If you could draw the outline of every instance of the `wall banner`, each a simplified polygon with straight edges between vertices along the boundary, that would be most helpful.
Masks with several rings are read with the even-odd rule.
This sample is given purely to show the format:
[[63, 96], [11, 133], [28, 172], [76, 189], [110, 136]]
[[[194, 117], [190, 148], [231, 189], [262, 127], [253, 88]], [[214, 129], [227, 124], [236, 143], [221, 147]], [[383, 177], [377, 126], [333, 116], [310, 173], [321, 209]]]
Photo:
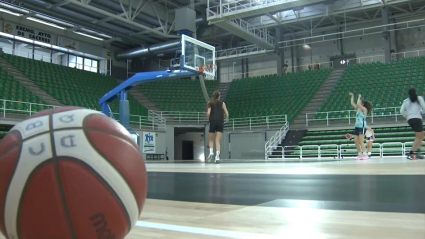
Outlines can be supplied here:
[[40, 31], [31, 27], [29, 27], [14, 23], [5, 21], [4, 24], [4, 32], [10, 34], [21, 37], [49, 44], [55, 44], [55, 35], [44, 31]]
[[155, 145], [156, 138], [156, 134], [153, 132], [143, 132], [143, 153], [155, 153], [156, 149], [156, 143]]

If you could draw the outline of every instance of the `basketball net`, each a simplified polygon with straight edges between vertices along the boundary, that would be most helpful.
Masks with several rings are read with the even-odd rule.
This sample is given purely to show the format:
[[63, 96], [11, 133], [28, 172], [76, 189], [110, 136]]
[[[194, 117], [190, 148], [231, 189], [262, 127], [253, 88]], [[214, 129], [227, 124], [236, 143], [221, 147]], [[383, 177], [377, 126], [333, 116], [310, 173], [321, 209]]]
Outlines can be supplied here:
[[[199, 67], [199, 71], [200, 73], [209, 72], [213, 72], [217, 69], [217, 65], [215, 64], [207, 64], [203, 65]], [[214, 77], [207, 75], [206, 74], [205, 78], [209, 79]]]

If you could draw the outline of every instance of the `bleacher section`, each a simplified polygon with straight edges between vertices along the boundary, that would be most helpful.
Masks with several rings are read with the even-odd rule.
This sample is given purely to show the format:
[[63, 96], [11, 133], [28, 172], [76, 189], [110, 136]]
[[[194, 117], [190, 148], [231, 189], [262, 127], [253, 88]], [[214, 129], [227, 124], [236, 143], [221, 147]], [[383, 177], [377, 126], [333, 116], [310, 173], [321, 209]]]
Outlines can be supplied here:
[[314, 71], [307, 71], [299, 73], [289, 73], [281, 77], [274, 75], [235, 80], [231, 84], [226, 100], [230, 114], [235, 118], [244, 117], [250, 117], [288, 114], [288, 121], [292, 121], [301, 111], [311, 99], [314, 94], [333, 70], [329, 69]]
[[[418, 92], [425, 92], [425, 85], [423, 82], [424, 77], [425, 57], [418, 57], [416, 58], [408, 58], [398, 61], [393, 61], [387, 65], [379, 62], [367, 64], [360, 64], [353, 66], [348, 66], [334, 90], [327, 100], [325, 104], [320, 107], [319, 112], [351, 110], [350, 99], [347, 93], [351, 92], [356, 95], [361, 94], [367, 100], [371, 102], [374, 108], [398, 107], [402, 105], [403, 100], [407, 98], [407, 90], [412, 87], [416, 88]], [[337, 117], [348, 117], [348, 112], [331, 112], [329, 115], [330, 118]], [[387, 115], [394, 114], [394, 110], [389, 109], [387, 112], [383, 111], [375, 112], [375, 114], [383, 114]], [[315, 119], [322, 119], [327, 116], [324, 114], [316, 114]]]
[[[16, 101], [29, 102], [41, 104], [47, 104], [42, 99], [35, 95], [25, 87], [18, 81], [12, 76], [8, 75], [8, 74], [4, 69], [0, 67], [0, 99], [11, 100], [6, 102], [6, 109], [15, 109], [20, 111], [12, 111], [6, 110], [6, 113], [23, 114], [29, 114], [29, 104], [24, 104], [17, 102], [9, 102], [12, 101]], [[40, 105], [34, 106], [33, 111], [43, 110], [44, 106]], [[3, 108], [3, 104], [0, 107]]]
[[[206, 108], [206, 103], [202, 91], [199, 79], [197, 77], [195, 80], [189, 79], [178, 79], [155, 81], [141, 84], [135, 88], [141, 91], [147, 97], [157, 106], [163, 111], [204, 112]], [[214, 90], [216, 90], [218, 82], [215, 80], [205, 80], [205, 84], [209, 96], [211, 96]]]
[[[347, 129], [345, 130], [310, 131], [306, 135], [291, 154], [291, 155], [296, 156], [300, 155], [300, 146], [302, 146], [302, 153], [303, 157], [308, 156], [312, 156], [317, 157], [317, 146], [321, 146], [321, 155], [335, 155], [335, 145], [341, 145], [343, 150], [342, 154], [346, 156], [355, 156], [357, 153], [355, 145], [353, 140], [348, 140], [344, 137], [346, 133], [352, 133], [353, 129]], [[406, 148], [410, 149], [415, 139], [414, 134], [409, 127], [397, 127], [393, 128], [380, 128], [374, 129], [375, 133], [375, 139], [372, 150], [373, 156], [379, 156], [380, 149], [380, 144], [384, 143], [384, 151], [385, 155], [401, 155], [402, 153], [401, 143], [406, 143]]]
[[[95, 109], [100, 111], [99, 99], [106, 93], [118, 85], [118, 84], [113, 78], [99, 74], [81, 70], [30, 59], [6, 54], [0, 55], [25, 75], [42, 89], [65, 105], [79, 106], [87, 108]], [[147, 109], [137, 102], [135, 99], [128, 95], [130, 103], [130, 113], [134, 115], [147, 115]], [[113, 112], [119, 112], [119, 102], [116, 100], [109, 104]], [[39, 102], [37, 99], [33, 100], [26, 98], [21, 101], [34, 102]], [[8, 97], [3, 94], [3, 98], [12, 99]]]

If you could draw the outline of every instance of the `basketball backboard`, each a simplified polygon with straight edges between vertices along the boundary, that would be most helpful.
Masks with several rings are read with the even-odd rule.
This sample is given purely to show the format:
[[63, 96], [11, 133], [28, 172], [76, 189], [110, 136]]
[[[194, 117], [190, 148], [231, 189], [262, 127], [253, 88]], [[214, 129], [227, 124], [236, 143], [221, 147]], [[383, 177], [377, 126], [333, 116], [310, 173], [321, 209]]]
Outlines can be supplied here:
[[[182, 35], [182, 56], [180, 59], [180, 64], [181, 68], [189, 70], [198, 71], [201, 66], [208, 65], [216, 65], [215, 58], [215, 47], [210, 45], [206, 43], [185, 35]], [[207, 79], [215, 79], [216, 75], [216, 67], [209, 67], [203, 70], [203, 72]]]

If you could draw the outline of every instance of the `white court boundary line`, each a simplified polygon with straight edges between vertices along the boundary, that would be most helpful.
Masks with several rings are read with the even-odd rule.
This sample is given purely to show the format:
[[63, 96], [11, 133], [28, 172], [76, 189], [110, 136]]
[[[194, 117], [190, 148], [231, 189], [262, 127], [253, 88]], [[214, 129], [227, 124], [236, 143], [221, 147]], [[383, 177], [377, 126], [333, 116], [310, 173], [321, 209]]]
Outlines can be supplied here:
[[156, 229], [171, 231], [203, 235], [221, 237], [229, 238], [252, 239], [274, 239], [283, 238], [280, 236], [273, 236], [265, 234], [249, 233], [233, 231], [229, 231], [212, 229], [192, 227], [172, 225], [166, 224], [157, 223], [141, 221], [138, 221], [136, 224], [137, 227], [142, 227]]

